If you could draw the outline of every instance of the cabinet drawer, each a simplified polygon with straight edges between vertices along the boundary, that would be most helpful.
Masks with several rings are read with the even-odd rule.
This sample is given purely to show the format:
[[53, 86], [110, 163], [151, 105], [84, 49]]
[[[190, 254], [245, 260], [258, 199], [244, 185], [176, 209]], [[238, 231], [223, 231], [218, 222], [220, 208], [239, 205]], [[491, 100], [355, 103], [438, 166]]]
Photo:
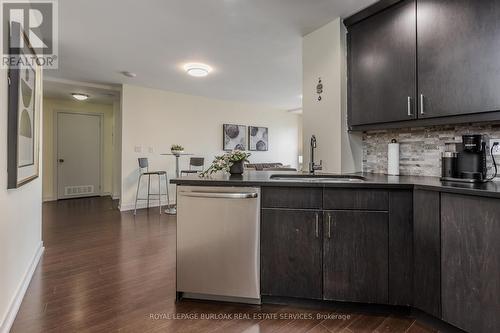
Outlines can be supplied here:
[[300, 188], [278, 187], [264, 187], [262, 190], [262, 207], [267, 208], [289, 208], [316, 209], [321, 208], [323, 190], [320, 188]]
[[340, 210], [344, 209], [371, 210], [388, 210], [389, 204], [388, 192], [386, 190], [368, 189], [325, 189], [323, 197], [323, 209], [333, 209]]

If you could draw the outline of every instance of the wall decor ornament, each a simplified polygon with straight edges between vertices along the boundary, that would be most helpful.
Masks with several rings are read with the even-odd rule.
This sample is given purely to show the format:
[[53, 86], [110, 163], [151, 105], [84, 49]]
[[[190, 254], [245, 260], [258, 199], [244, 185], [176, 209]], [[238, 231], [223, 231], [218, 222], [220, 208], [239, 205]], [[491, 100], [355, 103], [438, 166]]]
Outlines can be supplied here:
[[318, 95], [318, 101], [321, 101], [322, 100], [322, 96], [321, 95], [323, 92], [323, 84], [321, 78], [319, 78], [318, 81], [318, 83], [316, 87], [316, 91]]
[[249, 150], [252, 151], [268, 151], [268, 128], [264, 127], [259, 127], [249, 126]]
[[241, 150], [245, 150], [246, 146], [246, 126], [244, 125], [227, 124], [223, 124], [223, 151]]
[[[17, 67], [9, 67], [8, 72], [8, 87], [9, 91], [8, 96], [8, 147], [7, 158], [8, 178], [7, 185], [8, 189], [15, 189], [37, 178], [39, 174], [39, 154], [40, 116], [37, 109], [37, 68], [32, 67], [28, 61]], [[11, 30], [9, 44], [10, 46], [13, 38], [25, 38], [25, 45], [29, 45], [26, 37], [21, 32], [20, 24], [15, 22], [11, 22]], [[13, 54], [20, 58], [33, 56], [34, 52], [27, 46]]]

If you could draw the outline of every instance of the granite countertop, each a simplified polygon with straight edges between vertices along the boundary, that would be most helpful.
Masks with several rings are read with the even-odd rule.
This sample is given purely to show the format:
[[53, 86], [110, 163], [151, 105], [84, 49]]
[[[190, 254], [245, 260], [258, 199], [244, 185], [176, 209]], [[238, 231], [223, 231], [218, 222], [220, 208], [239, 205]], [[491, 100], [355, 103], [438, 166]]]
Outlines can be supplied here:
[[[389, 176], [381, 174], [361, 173], [345, 174], [350, 175], [364, 176], [367, 180], [360, 182], [339, 181], [335, 182], [307, 181], [298, 181], [293, 179], [281, 180], [270, 179], [270, 175], [300, 174], [299, 172], [281, 171], [246, 171], [242, 176], [232, 176], [225, 174], [216, 174], [208, 177], [202, 178], [196, 175], [173, 179], [169, 182], [179, 185], [200, 186], [256, 186], [263, 187], [267, 186], [274, 187], [304, 187], [371, 188], [404, 189], [421, 189], [452, 193], [465, 194], [500, 198], [500, 182], [490, 182], [482, 184], [452, 183], [442, 183], [438, 177], [412, 176]], [[317, 173], [318, 175], [325, 174], [326, 173]]]

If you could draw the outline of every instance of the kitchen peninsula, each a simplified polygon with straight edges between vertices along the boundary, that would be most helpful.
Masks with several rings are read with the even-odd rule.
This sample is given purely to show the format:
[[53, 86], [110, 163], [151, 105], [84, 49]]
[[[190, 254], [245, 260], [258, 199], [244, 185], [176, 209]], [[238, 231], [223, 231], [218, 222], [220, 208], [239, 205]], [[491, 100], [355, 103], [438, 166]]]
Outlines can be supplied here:
[[[259, 265], [260, 302], [283, 302], [291, 299], [353, 302], [400, 306], [416, 309], [454, 326], [468, 331], [489, 332], [500, 330], [500, 299], [490, 296], [500, 294], [500, 285], [492, 283], [500, 274], [500, 244], [497, 240], [500, 231], [500, 186], [495, 183], [476, 185], [441, 183], [437, 177], [388, 176], [371, 174], [335, 175], [317, 174], [312, 178], [307, 174], [284, 172], [249, 172], [239, 177], [219, 175], [209, 178], [189, 177], [171, 180], [178, 185], [178, 193], [188, 190], [199, 195], [197, 202], [202, 206], [209, 189], [224, 193], [231, 189], [238, 192], [241, 200], [253, 200], [260, 211], [258, 215], [258, 260], [251, 263]], [[206, 222], [223, 215], [236, 201], [235, 195], [214, 213], [204, 212], [207, 216]], [[187, 210], [186, 206], [179, 205], [178, 237], [184, 221], [182, 207]], [[237, 216], [232, 216], [232, 221], [245, 220], [244, 210]], [[204, 249], [192, 247], [191, 256]], [[216, 241], [222, 243], [234, 241], [221, 237]], [[179, 300], [187, 290], [177, 289]], [[194, 202], [189, 211], [201, 208]], [[205, 276], [204, 281], [210, 281], [211, 276]]]

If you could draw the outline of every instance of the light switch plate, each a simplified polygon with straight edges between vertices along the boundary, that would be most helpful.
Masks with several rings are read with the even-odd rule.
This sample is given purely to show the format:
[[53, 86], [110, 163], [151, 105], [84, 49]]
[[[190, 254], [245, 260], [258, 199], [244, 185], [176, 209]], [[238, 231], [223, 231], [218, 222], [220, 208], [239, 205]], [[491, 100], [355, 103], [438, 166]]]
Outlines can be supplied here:
[[494, 146], [492, 145], [496, 142], [499, 144], [493, 148], [493, 155], [498, 156], [500, 155], [500, 139], [490, 139], [489, 145], [490, 149]]

